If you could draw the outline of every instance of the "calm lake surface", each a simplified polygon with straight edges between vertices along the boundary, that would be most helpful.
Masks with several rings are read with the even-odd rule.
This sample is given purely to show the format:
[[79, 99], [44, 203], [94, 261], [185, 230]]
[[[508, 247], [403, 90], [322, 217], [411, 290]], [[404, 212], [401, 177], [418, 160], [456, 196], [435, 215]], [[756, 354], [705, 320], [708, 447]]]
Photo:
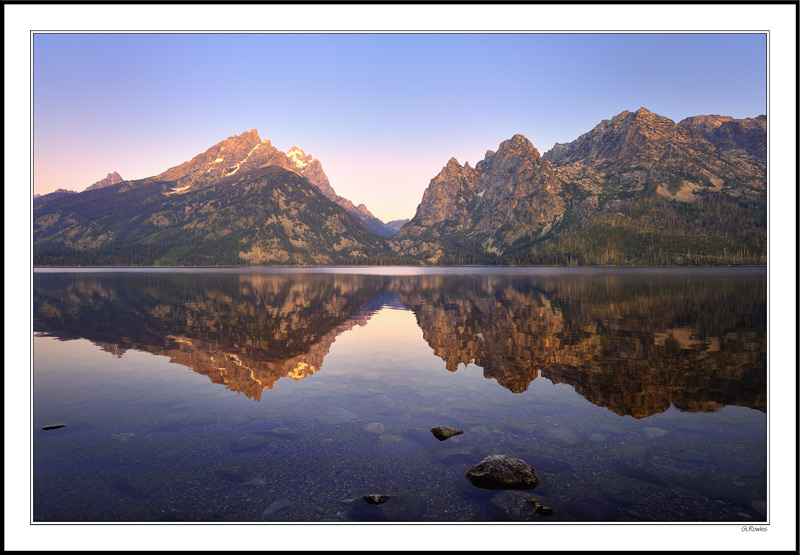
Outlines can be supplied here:
[[[164, 270], [72, 271], [36, 270], [33, 277], [33, 520], [56, 522], [371, 522], [521, 522], [762, 522], [767, 520], [767, 291], [766, 269], [462, 269], [377, 268], [310, 270]], [[522, 459], [533, 467], [541, 484], [530, 490], [484, 490], [471, 485], [464, 473], [493, 453]], [[458, 428], [464, 433], [439, 442], [429, 430], [437, 425]], [[372, 506], [362, 498], [368, 494], [385, 494], [390, 501]], [[549, 516], [535, 512], [532, 496], [554, 512]]]

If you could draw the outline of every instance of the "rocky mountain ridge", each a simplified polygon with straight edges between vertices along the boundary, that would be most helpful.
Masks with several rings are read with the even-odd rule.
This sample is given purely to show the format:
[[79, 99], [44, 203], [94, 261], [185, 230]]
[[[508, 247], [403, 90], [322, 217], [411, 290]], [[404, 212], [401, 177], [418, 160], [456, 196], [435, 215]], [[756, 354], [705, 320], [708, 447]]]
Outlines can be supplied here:
[[93, 190], [102, 188], [117, 184], [123, 182], [124, 180], [117, 172], [113, 172], [108, 174], [106, 178], [102, 179], [87, 187], [85, 190]]
[[226, 139], [188, 161], [144, 180], [115, 182], [115, 173], [80, 193], [62, 191], [34, 199], [34, 264], [318, 265], [323, 264], [451, 264], [560, 265], [766, 264], [766, 117], [737, 120], [723, 116], [696, 116], [677, 123], [642, 108], [606, 119], [571, 143], [557, 144], [543, 156], [526, 137], [517, 133], [472, 167], [451, 158], [429, 184], [412, 220], [387, 226], [362, 206], [336, 195], [319, 161], [295, 146], [284, 154], [253, 130]]
[[[459, 235], [489, 254], [500, 254], [507, 244], [512, 244], [524, 235], [539, 233], [553, 222], [554, 218], [563, 211], [563, 201], [560, 196], [561, 186], [551, 167], [525, 137], [519, 134], [500, 144], [497, 152], [487, 151], [486, 157], [473, 168], [467, 163], [462, 167], [454, 157], [431, 182], [425, 193], [414, 218], [400, 229], [393, 243], [400, 252], [407, 249], [410, 254], [426, 257], [430, 262], [436, 262], [443, 252], [430, 241], [443, 237]], [[414, 239], [421, 239], [417, 245]]]
[[242, 173], [229, 170], [224, 178], [207, 182], [201, 172], [188, 172], [174, 181], [145, 180], [138, 182], [126, 182], [46, 202], [34, 209], [35, 263], [65, 265], [174, 265], [178, 266], [303, 265], [353, 264], [386, 251], [383, 239], [368, 230], [342, 207], [329, 200], [305, 178], [278, 165], [270, 165]]
[[230, 137], [218, 143], [192, 159], [146, 180], [146, 182], [165, 181], [174, 181], [176, 185], [171, 192], [175, 194], [182, 194], [194, 187], [203, 187], [220, 179], [267, 166], [278, 166], [301, 175], [320, 190], [323, 195], [342, 207], [359, 220], [368, 229], [385, 237], [393, 235], [383, 222], [374, 216], [363, 204], [357, 207], [349, 200], [338, 195], [333, 188], [319, 161], [295, 146], [285, 153], [279, 150], [267, 139], [261, 140], [256, 128], [247, 132]]
[[[473, 168], [452, 158], [427, 188], [414, 218], [389, 242], [395, 253], [419, 257], [428, 263], [575, 264], [633, 264], [738, 263], [765, 264], [766, 247], [766, 151], [754, 148], [766, 144], [765, 117], [737, 120], [714, 117], [692, 119], [681, 125], [642, 108], [634, 112], [624, 111], [567, 144], [558, 144], [542, 156], [522, 134], [503, 142], [496, 153], [491, 151]], [[710, 133], [717, 145], [705, 137]]]

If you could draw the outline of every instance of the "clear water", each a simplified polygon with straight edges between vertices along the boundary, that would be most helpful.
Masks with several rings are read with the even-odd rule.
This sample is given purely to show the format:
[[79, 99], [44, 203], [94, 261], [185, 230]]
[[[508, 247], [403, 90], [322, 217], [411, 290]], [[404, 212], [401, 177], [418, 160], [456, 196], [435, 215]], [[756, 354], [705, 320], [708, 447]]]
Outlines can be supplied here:
[[[351, 522], [378, 521], [421, 522], [525, 521], [763, 522], [767, 519], [766, 278], [764, 269], [626, 270], [378, 268], [355, 270], [37, 271], [34, 275], [34, 378], [33, 481], [34, 521]], [[532, 490], [483, 490], [464, 477], [468, 469], [492, 453], [523, 459], [533, 467], [541, 483]], [[442, 424], [465, 432], [440, 442], [429, 430]], [[383, 505], [366, 504], [362, 496], [375, 493], [391, 496]], [[550, 516], [534, 512], [531, 496], [553, 511]]]

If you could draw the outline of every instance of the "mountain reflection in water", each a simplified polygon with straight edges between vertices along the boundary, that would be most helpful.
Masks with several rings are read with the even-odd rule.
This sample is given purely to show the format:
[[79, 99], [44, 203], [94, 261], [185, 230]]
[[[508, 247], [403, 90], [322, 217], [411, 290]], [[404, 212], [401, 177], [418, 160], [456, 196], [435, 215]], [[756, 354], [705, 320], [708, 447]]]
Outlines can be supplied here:
[[619, 414], [641, 418], [667, 410], [672, 405], [683, 411], [713, 411], [730, 404], [766, 411], [766, 280], [763, 272], [713, 274], [633, 272], [577, 272], [535, 274], [496, 273], [404, 275], [400, 276], [323, 273], [243, 273], [114, 272], [110, 273], [34, 273], [34, 332], [64, 340], [85, 338], [119, 357], [129, 348], [161, 355], [257, 401], [283, 377], [299, 380], [319, 371], [336, 337], [356, 326], [367, 326], [372, 315], [385, 306], [412, 311], [428, 345], [451, 373], [470, 363], [482, 367], [484, 376], [515, 393], [524, 393], [538, 376], [569, 385], [590, 402]]

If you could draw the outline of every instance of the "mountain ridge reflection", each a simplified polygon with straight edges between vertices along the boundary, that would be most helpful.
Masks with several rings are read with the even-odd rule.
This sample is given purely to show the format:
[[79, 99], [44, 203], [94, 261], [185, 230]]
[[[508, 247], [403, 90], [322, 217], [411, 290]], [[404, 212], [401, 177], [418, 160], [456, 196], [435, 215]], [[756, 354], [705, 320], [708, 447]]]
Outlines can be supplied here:
[[357, 326], [363, 326], [384, 306], [412, 311], [428, 345], [451, 373], [467, 363], [482, 367], [484, 376], [514, 393], [523, 393], [538, 376], [569, 385], [589, 402], [638, 419], [667, 410], [671, 405], [683, 411], [713, 411], [729, 404], [766, 411], [766, 279], [760, 275], [587, 275], [425, 275], [279, 274], [34, 273], [34, 332], [65, 340], [83, 338], [120, 357], [129, 348], [164, 356], [257, 401], [283, 377], [299, 380], [319, 371], [337, 336]]

